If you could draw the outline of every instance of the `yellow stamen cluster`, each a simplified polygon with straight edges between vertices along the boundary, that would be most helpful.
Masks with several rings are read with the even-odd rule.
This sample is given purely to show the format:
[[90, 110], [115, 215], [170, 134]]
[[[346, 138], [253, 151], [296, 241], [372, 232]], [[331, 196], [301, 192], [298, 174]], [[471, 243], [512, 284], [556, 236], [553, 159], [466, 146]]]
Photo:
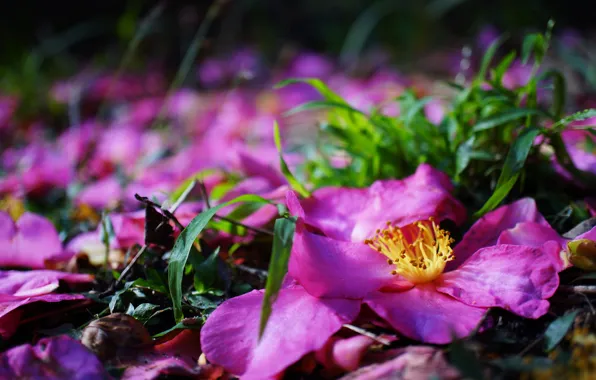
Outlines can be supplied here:
[[431, 219], [413, 223], [403, 227], [393, 226], [391, 222], [387, 222], [385, 229], [378, 229], [374, 237], [363, 242], [388, 258], [388, 263], [395, 266], [392, 274], [401, 276], [413, 283], [417, 284], [430, 282], [437, 278], [443, 271], [447, 262], [454, 260], [454, 256], [451, 247], [453, 240], [447, 231], [443, 230]]

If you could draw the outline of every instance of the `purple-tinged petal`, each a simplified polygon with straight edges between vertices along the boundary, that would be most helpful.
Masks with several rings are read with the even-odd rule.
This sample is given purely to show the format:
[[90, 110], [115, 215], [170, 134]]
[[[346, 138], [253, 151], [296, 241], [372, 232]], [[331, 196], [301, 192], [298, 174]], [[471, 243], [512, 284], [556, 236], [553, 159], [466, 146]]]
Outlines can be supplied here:
[[273, 310], [262, 338], [258, 342], [258, 332], [263, 295], [259, 290], [226, 301], [212, 313], [202, 329], [201, 338], [201, 345], [208, 360], [213, 363], [222, 366], [235, 375], [242, 375], [243, 379], [263, 379], [275, 376], [297, 361], [306, 354], [320, 349], [334, 333], [357, 316], [360, 308], [360, 301], [336, 299], [320, 299], [313, 297], [300, 288], [282, 289], [273, 305]]
[[[325, 235], [335, 239], [350, 241], [361, 241], [372, 236], [375, 230], [384, 226], [387, 221], [400, 226], [431, 217], [441, 220], [450, 219], [459, 224], [465, 219], [465, 209], [450, 193], [452, 186], [448, 177], [443, 173], [425, 164], [421, 164], [414, 174], [401, 180], [389, 180], [377, 181], [369, 189], [339, 188], [333, 187], [318, 189], [307, 199], [300, 201], [304, 214], [305, 223], [321, 230]], [[288, 200], [288, 208], [295, 215], [300, 209]]]
[[322, 363], [325, 367], [330, 368], [338, 367], [345, 371], [355, 371], [360, 365], [361, 361], [369, 347], [375, 343], [374, 339], [368, 337], [363, 335], [358, 335], [344, 339], [332, 337], [324, 348], [316, 353], [316, 357], [318, 362]]
[[365, 297], [369, 293], [392, 283], [395, 278], [391, 273], [393, 269], [387, 262], [387, 257], [375, 251], [365, 244], [360, 242], [349, 242], [337, 240], [311, 233], [305, 230], [304, 224], [299, 220], [297, 226], [290, 258], [288, 273], [293, 277], [312, 295], [318, 297], [336, 297], [357, 299]]
[[70, 284], [88, 283], [93, 281], [93, 276], [85, 274], [75, 274], [64, 272], [49, 270], [34, 270], [25, 272], [17, 271], [0, 271], [0, 294], [6, 294], [21, 297], [27, 297], [41, 295], [50, 293], [59, 287], [60, 280]]
[[548, 241], [557, 241], [562, 247], [566, 243], [566, 239], [562, 238], [550, 225], [546, 225], [534, 222], [520, 222], [513, 228], [503, 231], [499, 237], [496, 244], [521, 245], [533, 247], [539, 247]]
[[17, 232], [15, 224], [12, 218], [9, 213], [0, 210], [0, 241], [3, 243], [0, 243], [0, 247], [3, 247], [4, 241], [8, 241], [12, 239]]
[[458, 380], [462, 378], [458, 371], [447, 362], [442, 351], [434, 347], [418, 346], [409, 346], [402, 349], [396, 350], [396, 357], [379, 364], [374, 364], [364, 367], [341, 378], [341, 380], [388, 380], [392, 379], [413, 380], [425, 380], [429, 379], [446, 380]]
[[[0, 239], [0, 266], [15, 267], [45, 268], [45, 260], [62, 252], [62, 246], [57, 231], [50, 221], [43, 217], [26, 211], [18, 220], [11, 230], [12, 238], [5, 236], [9, 239]], [[9, 224], [4, 216], [3, 224]]]
[[499, 237], [503, 231], [513, 228], [519, 223], [526, 222], [533, 222], [550, 227], [548, 223], [539, 212], [533, 199], [529, 198], [524, 198], [507, 205], [502, 206], [493, 211], [488, 213], [478, 220], [472, 226], [464, 236], [461, 242], [454, 248], [455, 260], [447, 264], [447, 270], [452, 270], [469, 258], [473, 253], [484, 247], [495, 245]]
[[7, 379], [35, 379], [94, 380], [107, 379], [111, 378], [97, 357], [89, 351], [79, 342], [67, 336], [59, 336], [40, 340], [35, 346], [25, 344], [8, 350], [0, 355], [0, 378]]
[[24, 298], [10, 295], [0, 294], [0, 336], [5, 339], [11, 336], [16, 330], [23, 312], [19, 308], [25, 305], [36, 302], [45, 302], [52, 303], [66, 301], [76, 301], [85, 300], [85, 296], [78, 294], [48, 294]]
[[537, 318], [543, 315], [548, 311], [549, 303], [546, 299], [553, 295], [559, 284], [558, 270], [561, 265], [556, 261], [562, 246], [552, 241], [539, 248], [510, 245], [500, 245], [481, 249], [472, 256], [456, 270], [443, 274], [437, 282], [437, 290], [469, 305], [481, 307], [500, 307], [527, 318]]
[[384, 293], [378, 292], [366, 299], [365, 303], [382, 318], [386, 320], [396, 330], [407, 337], [428, 343], [443, 344], [450, 342], [455, 337], [464, 337], [470, 334], [478, 325], [486, 313], [486, 309], [468, 305], [458, 300], [437, 291], [433, 283], [415, 286], [412, 290], [395, 293]]

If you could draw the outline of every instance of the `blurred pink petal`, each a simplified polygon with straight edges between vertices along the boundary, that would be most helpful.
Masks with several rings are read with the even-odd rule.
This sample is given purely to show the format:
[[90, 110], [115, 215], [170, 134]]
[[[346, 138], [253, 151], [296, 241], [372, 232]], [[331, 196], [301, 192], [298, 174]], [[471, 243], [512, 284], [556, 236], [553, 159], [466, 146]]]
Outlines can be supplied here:
[[20, 308], [26, 305], [39, 302], [54, 303], [66, 301], [80, 301], [86, 299], [82, 294], [51, 294], [53, 293], [28, 297], [21, 297], [4, 294], [0, 294], [0, 336], [4, 339], [8, 338], [15, 333], [20, 321], [23, 316], [23, 312]]
[[341, 378], [343, 380], [388, 380], [392, 379], [409, 380], [427, 380], [431, 379], [442, 380], [457, 380], [462, 378], [458, 371], [447, 362], [442, 351], [433, 347], [419, 346], [411, 346], [398, 350], [397, 356], [393, 359], [380, 364], [375, 364], [364, 367]]
[[59, 287], [60, 280], [70, 284], [89, 283], [93, 281], [93, 276], [85, 274], [75, 274], [50, 270], [33, 270], [31, 271], [0, 271], [0, 294], [6, 294], [21, 297], [25, 297], [36, 296], [51, 293]]
[[57, 231], [51, 222], [43, 217], [29, 212], [23, 214], [16, 223], [12, 221], [12, 226], [9, 225], [9, 217], [5, 212], [0, 212], [0, 225], [4, 225], [6, 229], [0, 239], [0, 266], [15, 267], [45, 268], [45, 260], [53, 257], [63, 252], [62, 247]]
[[327, 368], [331, 368], [338, 367], [344, 371], [355, 371], [360, 365], [362, 359], [370, 346], [376, 342], [373, 339], [362, 335], [358, 335], [348, 338], [340, 338], [332, 337], [323, 348], [316, 353], [317, 360]]
[[89, 351], [79, 342], [67, 336], [59, 336], [40, 340], [35, 346], [25, 344], [8, 350], [0, 355], [0, 377], [6, 379], [38, 379], [89, 380], [106, 380], [111, 378], [97, 357]]

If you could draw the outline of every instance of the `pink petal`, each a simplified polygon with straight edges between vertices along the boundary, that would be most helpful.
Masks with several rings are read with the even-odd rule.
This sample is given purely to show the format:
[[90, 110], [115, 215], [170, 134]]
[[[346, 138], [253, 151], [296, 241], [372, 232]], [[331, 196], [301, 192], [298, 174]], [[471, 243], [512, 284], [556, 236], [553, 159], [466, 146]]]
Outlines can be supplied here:
[[346, 371], [354, 371], [359, 367], [362, 359], [368, 349], [375, 341], [371, 338], [361, 335], [339, 340], [333, 345], [332, 352], [333, 363]]
[[560, 244], [553, 242], [549, 242], [543, 246], [538, 248], [510, 245], [501, 245], [484, 248], [478, 251], [456, 270], [443, 274], [437, 283], [437, 290], [453, 297], [469, 305], [481, 307], [500, 307], [528, 318], [537, 318], [545, 314], [549, 307], [549, 302], [545, 300], [553, 295], [559, 285], [558, 270], [559, 265], [555, 259], [561, 249]]
[[18, 326], [22, 312], [19, 308], [25, 305], [36, 302], [45, 302], [52, 303], [65, 301], [84, 300], [85, 296], [78, 294], [48, 294], [30, 297], [26, 298], [3, 294], [0, 294], [0, 336], [5, 339], [14, 334]]
[[6, 212], [0, 210], [0, 243], [0, 247], [4, 247], [5, 242], [11, 240], [17, 232], [15, 224], [11, 216]]
[[34, 270], [25, 272], [15, 271], [0, 271], [0, 294], [5, 294], [22, 297], [36, 296], [50, 293], [59, 287], [59, 283], [61, 280], [71, 284], [82, 283], [88, 283], [93, 281], [93, 276], [85, 274], [75, 274], [50, 270]]
[[16, 234], [11, 241], [0, 241], [0, 266], [40, 268], [44, 268], [45, 264], [45, 260], [62, 252], [62, 246], [57, 231], [51, 222], [42, 216], [26, 212], [20, 217], [16, 223]]
[[596, 227], [595, 227], [590, 230], [584, 233], [579, 235], [575, 238], [572, 240], [578, 240], [585, 239], [589, 240], [596, 241]]
[[59, 336], [40, 340], [35, 346], [26, 344], [13, 348], [1, 354], [0, 359], [0, 378], [7, 379], [49, 379], [80, 380], [109, 379], [109, 375], [98, 358], [77, 341], [67, 336]]
[[202, 329], [201, 345], [208, 360], [222, 366], [235, 375], [242, 375], [243, 379], [266, 379], [279, 373], [308, 353], [320, 349], [332, 335], [347, 323], [356, 317], [360, 308], [360, 302], [337, 299], [319, 299], [311, 296], [300, 288], [282, 289], [273, 307], [273, 311], [262, 339], [258, 342], [258, 329], [263, 296], [262, 292], [256, 291], [228, 300], [221, 305], [212, 313]]
[[566, 243], [566, 239], [562, 238], [550, 225], [546, 225], [534, 222], [520, 222], [513, 228], [503, 231], [499, 237], [496, 244], [523, 245], [533, 247], [539, 247], [548, 241], [556, 241], [562, 246]]
[[[414, 174], [401, 180], [389, 180], [377, 181], [369, 189], [331, 188], [323, 188], [315, 191], [311, 197], [300, 202], [305, 214], [305, 223], [318, 228], [327, 236], [340, 240], [361, 241], [372, 236], [375, 230], [390, 221], [400, 226], [431, 217], [441, 220], [449, 218], [460, 224], [465, 218], [465, 209], [450, 193], [452, 186], [447, 176], [443, 173], [423, 163]], [[288, 207], [293, 214], [300, 213], [294, 203], [288, 202]]]
[[360, 242], [355, 243], [337, 240], [311, 233], [306, 230], [303, 224], [299, 219], [296, 230], [289, 265], [289, 274], [294, 278], [311, 294], [318, 297], [362, 298], [369, 293], [393, 282], [395, 276], [391, 275], [392, 267], [387, 264], [387, 257], [375, 251], [365, 244]]
[[477, 221], [472, 226], [464, 236], [461, 242], [454, 248], [455, 260], [448, 264], [448, 270], [454, 269], [462, 263], [474, 253], [481, 248], [493, 245], [497, 243], [499, 237], [503, 231], [514, 228], [518, 223], [525, 222], [533, 222], [547, 227], [551, 227], [537, 209], [535, 201], [530, 198], [524, 198], [510, 204], [502, 206], [495, 210], [487, 214]]
[[409, 338], [429, 343], [440, 344], [448, 343], [455, 337], [464, 337], [468, 335], [475, 329], [486, 313], [486, 309], [470, 306], [437, 291], [433, 284], [424, 284], [407, 291], [396, 293], [384, 293], [378, 292], [364, 300], [377, 314], [388, 322], [399, 332]]
[[398, 356], [393, 359], [380, 364], [374, 364], [362, 368], [341, 378], [343, 380], [387, 380], [392, 379], [415, 380], [425, 380], [429, 379], [446, 380], [458, 380], [462, 378], [458, 371], [447, 362], [442, 351], [433, 347], [419, 346], [411, 346], [398, 350]]

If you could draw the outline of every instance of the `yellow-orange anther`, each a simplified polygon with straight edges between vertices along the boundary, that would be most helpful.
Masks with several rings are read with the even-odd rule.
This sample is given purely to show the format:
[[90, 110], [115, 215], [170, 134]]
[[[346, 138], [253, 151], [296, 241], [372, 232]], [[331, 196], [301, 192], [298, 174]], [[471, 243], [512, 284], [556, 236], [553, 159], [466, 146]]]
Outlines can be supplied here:
[[447, 231], [443, 230], [431, 219], [416, 222], [400, 228], [387, 222], [386, 228], [377, 230], [375, 236], [363, 242], [388, 258], [388, 263], [395, 266], [392, 274], [401, 276], [415, 284], [427, 283], [437, 278], [443, 271], [447, 262], [455, 259], [451, 246], [453, 240]]

